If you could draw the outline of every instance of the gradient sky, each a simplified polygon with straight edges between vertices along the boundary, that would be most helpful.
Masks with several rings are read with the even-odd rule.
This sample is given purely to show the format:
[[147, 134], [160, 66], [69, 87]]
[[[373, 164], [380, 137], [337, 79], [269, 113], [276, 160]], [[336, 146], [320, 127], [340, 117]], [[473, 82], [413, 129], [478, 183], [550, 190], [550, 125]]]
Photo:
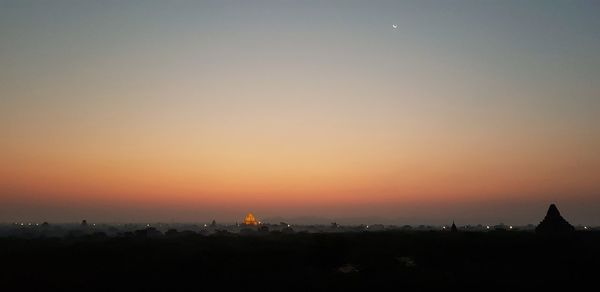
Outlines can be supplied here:
[[12, 1], [0, 0], [0, 221], [158, 221], [242, 220], [247, 211], [254, 211], [258, 218], [307, 216], [406, 223], [508, 223], [538, 223], [551, 202], [557, 203], [564, 216], [573, 223], [600, 224], [600, 1]]

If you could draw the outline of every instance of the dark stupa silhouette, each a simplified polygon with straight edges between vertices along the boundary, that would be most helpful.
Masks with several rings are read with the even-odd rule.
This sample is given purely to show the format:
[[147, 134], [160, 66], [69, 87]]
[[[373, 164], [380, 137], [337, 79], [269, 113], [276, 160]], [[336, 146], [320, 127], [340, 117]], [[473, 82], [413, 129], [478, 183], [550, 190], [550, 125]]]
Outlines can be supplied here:
[[540, 223], [536, 228], [535, 231], [539, 233], [567, 233], [572, 232], [576, 229], [561, 216], [559, 211], [555, 205], [556, 204], [551, 204], [544, 219]]
[[451, 232], [458, 232], [457, 225], [456, 227], [454, 220], [451, 227]]

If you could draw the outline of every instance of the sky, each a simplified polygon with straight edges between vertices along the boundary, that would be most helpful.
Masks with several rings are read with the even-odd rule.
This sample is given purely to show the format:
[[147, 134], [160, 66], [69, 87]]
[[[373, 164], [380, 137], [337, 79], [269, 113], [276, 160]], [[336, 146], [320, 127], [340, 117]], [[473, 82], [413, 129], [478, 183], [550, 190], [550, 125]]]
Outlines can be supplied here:
[[97, 222], [150, 222], [241, 221], [250, 210], [259, 218], [305, 218], [342, 219], [352, 223], [389, 222], [399, 224], [440, 223], [535, 224], [542, 219], [549, 204], [556, 203], [566, 219], [576, 224], [600, 224], [600, 16], [599, 1], [109, 1], [56, 1], [0, 0], [0, 222], [27, 221], [75, 222], [84, 219]]

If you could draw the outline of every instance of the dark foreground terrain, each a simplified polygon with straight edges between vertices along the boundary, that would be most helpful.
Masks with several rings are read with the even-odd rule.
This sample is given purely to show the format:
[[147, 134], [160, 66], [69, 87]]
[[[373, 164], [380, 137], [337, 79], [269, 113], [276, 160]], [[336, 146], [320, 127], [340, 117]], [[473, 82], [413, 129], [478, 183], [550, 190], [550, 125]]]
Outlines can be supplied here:
[[140, 237], [107, 237], [100, 235], [65, 238], [0, 238], [1, 291], [99, 290], [106, 291], [124, 290], [135, 291], [153, 290], [168, 291], [176, 290], [199, 291], [217, 290], [318, 291], [329, 290], [400, 291], [406, 288], [435, 288], [468, 287], [498, 290], [519, 290], [526, 287], [534, 288], [568, 286], [572, 288], [593, 285], [585, 291], [596, 291], [600, 269], [600, 232], [580, 232], [558, 237], [541, 236], [531, 232], [466, 232], [462, 233], [385, 231], [381, 232], [329, 233], [316, 234], [302, 233], [291, 234], [273, 233], [250, 236], [223, 233], [207, 236], [196, 234], [179, 234], [154, 238]]

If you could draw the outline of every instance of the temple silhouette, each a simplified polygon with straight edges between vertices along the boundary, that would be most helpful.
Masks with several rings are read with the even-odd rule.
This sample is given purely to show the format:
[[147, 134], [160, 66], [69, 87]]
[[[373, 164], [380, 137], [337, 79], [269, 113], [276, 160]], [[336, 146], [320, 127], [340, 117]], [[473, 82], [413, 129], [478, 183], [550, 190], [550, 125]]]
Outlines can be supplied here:
[[548, 234], [555, 233], [568, 233], [572, 232], [576, 229], [562, 217], [558, 209], [555, 204], [551, 204], [544, 219], [540, 223], [535, 230], [538, 233], [544, 233]]
[[454, 220], [451, 227], [451, 232], [456, 233], [454, 232], [458, 232], [457, 225], [456, 227]]

